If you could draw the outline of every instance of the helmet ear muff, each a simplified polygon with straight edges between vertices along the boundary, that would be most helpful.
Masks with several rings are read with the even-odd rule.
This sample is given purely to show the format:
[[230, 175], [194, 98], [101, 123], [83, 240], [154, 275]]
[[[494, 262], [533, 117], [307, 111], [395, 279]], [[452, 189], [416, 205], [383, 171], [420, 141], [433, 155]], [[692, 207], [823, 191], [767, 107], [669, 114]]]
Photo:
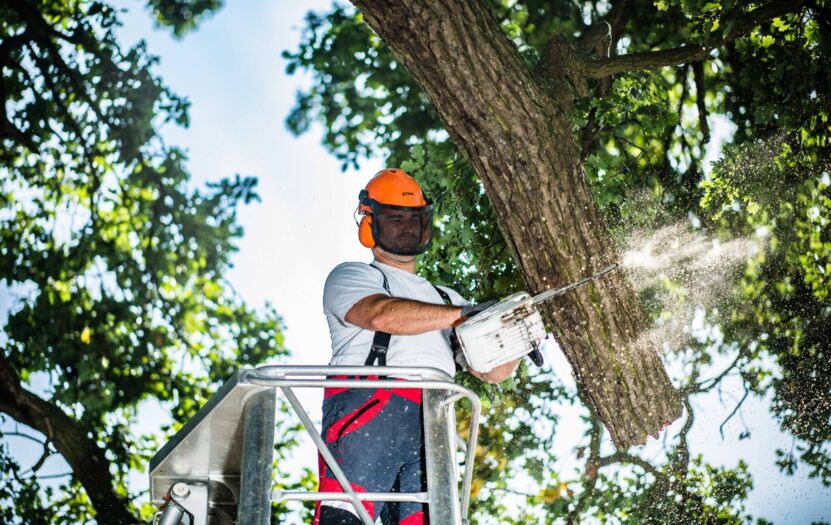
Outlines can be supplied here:
[[367, 248], [374, 248], [376, 244], [372, 229], [372, 219], [371, 215], [364, 215], [360, 221], [358, 234], [360, 243]]

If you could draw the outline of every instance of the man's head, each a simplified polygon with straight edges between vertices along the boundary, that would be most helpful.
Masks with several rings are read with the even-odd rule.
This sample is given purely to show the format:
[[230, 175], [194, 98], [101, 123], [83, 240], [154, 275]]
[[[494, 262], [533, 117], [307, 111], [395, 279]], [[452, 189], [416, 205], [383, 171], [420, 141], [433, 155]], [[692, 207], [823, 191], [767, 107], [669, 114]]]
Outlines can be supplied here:
[[359, 226], [359, 241], [368, 248], [379, 248], [391, 254], [401, 256], [415, 256], [426, 251], [429, 247], [432, 239], [432, 202], [426, 198], [417, 182], [401, 169], [385, 169], [376, 174], [359, 194], [358, 214], [364, 215]]

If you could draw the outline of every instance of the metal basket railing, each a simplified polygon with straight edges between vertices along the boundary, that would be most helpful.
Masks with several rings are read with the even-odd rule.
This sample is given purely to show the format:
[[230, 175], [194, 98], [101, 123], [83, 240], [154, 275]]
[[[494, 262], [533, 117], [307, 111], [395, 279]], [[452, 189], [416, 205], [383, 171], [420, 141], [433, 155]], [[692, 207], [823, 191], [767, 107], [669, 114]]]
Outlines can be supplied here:
[[[418, 502], [427, 504], [430, 522], [436, 525], [461, 525], [467, 523], [480, 408], [479, 396], [454, 382], [448, 375], [438, 369], [406, 367], [265, 366], [255, 369], [239, 370], [153, 458], [150, 463], [151, 501], [165, 505], [166, 515], [159, 515], [162, 525], [176, 525], [185, 514], [190, 515], [192, 525], [235, 523], [260, 525], [269, 523], [272, 501], [349, 501], [364, 525], [372, 525], [373, 521], [361, 502]], [[354, 491], [293, 389], [325, 387], [358, 388], [409, 388], [422, 390], [425, 444], [427, 491], [415, 493], [359, 493]], [[340, 493], [273, 490], [272, 471], [276, 400], [276, 389], [281, 391], [344, 491]], [[466, 440], [456, 435], [455, 404], [462, 399], [469, 400], [472, 408], [470, 429]], [[464, 472], [460, 491], [456, 457], [457, 443], [464, 453]], [[331, 376], [346, 376], [350, 379], [336, 379]]]

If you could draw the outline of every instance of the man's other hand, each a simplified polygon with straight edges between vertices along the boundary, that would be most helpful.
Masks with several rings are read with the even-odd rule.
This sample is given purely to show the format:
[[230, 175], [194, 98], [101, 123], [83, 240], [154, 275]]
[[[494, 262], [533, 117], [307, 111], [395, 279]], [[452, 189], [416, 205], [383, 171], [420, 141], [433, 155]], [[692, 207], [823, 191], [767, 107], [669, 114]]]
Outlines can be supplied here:
[[485, 373], [476, 371], [471, 368], [468, 370], [470, 374], [484, 382], [492, 384], [497, 384], [507, 379], [512, 376], [518, 367], [520, 360], [515, 360], [495, 367], [490, 371]]

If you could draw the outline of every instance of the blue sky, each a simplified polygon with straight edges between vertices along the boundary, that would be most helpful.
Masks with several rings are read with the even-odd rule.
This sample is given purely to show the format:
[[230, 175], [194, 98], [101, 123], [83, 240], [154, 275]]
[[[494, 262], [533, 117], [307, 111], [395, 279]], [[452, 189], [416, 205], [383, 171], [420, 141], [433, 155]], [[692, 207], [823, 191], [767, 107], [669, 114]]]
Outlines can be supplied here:
[[[323, 282], [330, 269], [343, 260], [369, 260], [369, 252], [359, 245], [352, 217], [359, 189], [373, 173], [382, 167], [380, 158], [363, 163], [360, 172], [341, 172], [340, 163], [320, 146], [320, 127], [299, 138], [290, 135], [283, 122], [293, 104], [295, 91], [309, 79], [285, 76], [281, 51], [296, 48], [304, 15], [309, 10], [325, 10], [331, 2], [245, 1], [229, 2], [216, 16], [204, 22], [196, 32], [178, 40], [153, 27], [150, 15], [135, 2], [122, 1], [118, 4], [128, 8], [121, 33], [123, 43], [132, 44], [141, 38], [147, 40], [150, 52], [162, 57], [157, 72], [174, 91], [191, 99], [191, 128], [184, 130], [170, 126], [163, 131], [167, 142], [186, 148], [195, 187], [235, 174], [258, 176], [261, 201], [241, 209], [238, 217], [246, 232], [228, 278], [240, 294], [254, 306], [272, 301], [287, 325], [285, 342], [292, 352], [289, 364], [325, 364], [330, 354], [328, 333], [321, 305]], [[779, 474], [773, 463], [775, 447], [790, 448], [790, 438], [779, 433], [767, 412], [765, 400], [751, 400], [743, 410], [744, 422], [754, 430], [752, 440], [737, 441], [740, 421], [737, 417], [725, 428], [725, 439], [721, 439], [717, 428], [732, 408], [729, 397], [742, 395], [738, 385], [727, 384], [724, 395], [728, 402], [722, 406], [716, 393], [696, 404], [696, 423], [692, 433], [692, 453], [704, 453], [707, 460], [733, 467], [741, 456], [750, 462], [756, 488], [746, 505], [751, 514], [781, 523], [805, 523], [822, 518], [831, 521], [830, 490], [807, 478], [803, 467], [794, 478]], [[574, 466], [573, 451], [580, 437], [579, 413], [564, 411], [558, 443], [554, 444], [566, 467]], [[308, 446], [297, 452], [296, 465], [315, 465], [314, 452]], [[550, 363], [564, 379], [570, 377], [568, 366], [561, 356], [551, 355]], [[316, 412], [321, 396], [303, 391], [303, 401]], [[659, 455], [659, 443], [640, 451], [648, 458]], [[146, 482], [143, 475], [136, 478], [137, 487]], [[145, 414], [143, 426], [155, 418]]]
[[169, 126], [163, 131], [167, 142], [186, 148], [195, 186], [236, 174], [258, 176], [261, 201], [240, 209], [239, 218], [246, 231], [229, 277], [241, 294], [254, 305], [273, 301], [289, 327], [286, 341], [298, 360], [313, 363], [328, 362], [329, 340], [320, 300], [324, 278], [330, 269], [343, 259], [366, 260], [369, 252], [359, 246], [352, 217], [358, 192], [367, 178], [381, 167], [380, 160], [364, 163], [361, 173], [341, 171], [339, 162], [322, 149], [320, 127], [297, 139], [286, 130], [284, 120], [293, 105], [296, 91], [307, 78], [286, 76], [281, 51], [294, 48], [299, 40], [302, 17], [309, 9], [322, 10], [331, 2], [230, 2], [214, 17], [204, 22], [197, 32], [176, 41], [166, 31], [154, 30], [150, 15], [130, 2], [121, 36], [125, 44], [147, 39], [150, 51], [162, 58], [157, 71], [172, 90], [189, 98], [192, 103], [190, 129]]

